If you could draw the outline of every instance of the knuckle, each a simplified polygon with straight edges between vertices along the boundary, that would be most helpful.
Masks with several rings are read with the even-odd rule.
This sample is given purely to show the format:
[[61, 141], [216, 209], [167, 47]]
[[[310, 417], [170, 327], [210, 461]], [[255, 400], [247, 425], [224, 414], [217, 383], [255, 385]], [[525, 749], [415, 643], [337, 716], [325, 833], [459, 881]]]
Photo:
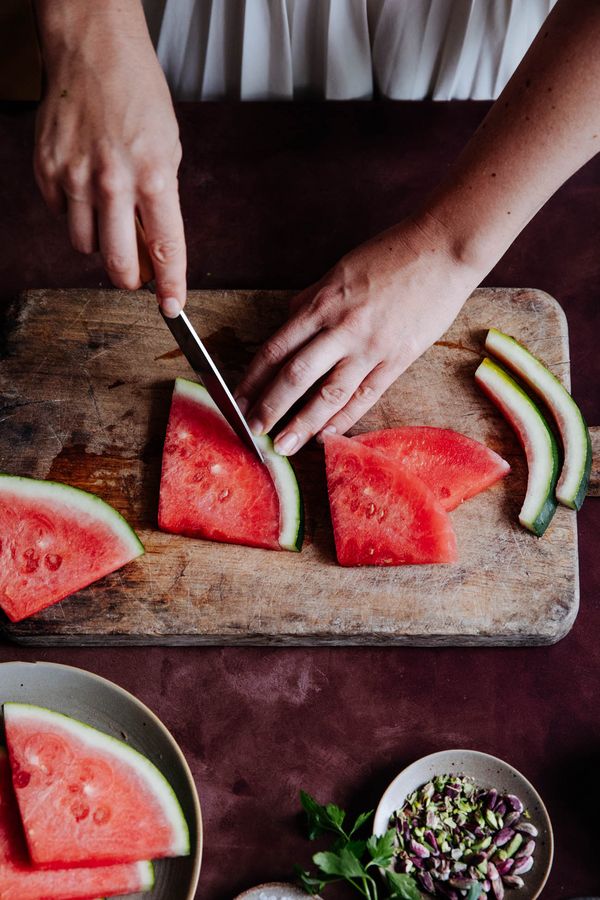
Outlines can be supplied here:
[[146, 199], [151, 199], [161, 195], [173, 181], [172, 173], [163, 164], [150, 164], [144, 166], [138, 174], [138, 179], [139, 185], [138, 189], [141, 196]]
[[342, 386], [325, 383], [319, 389], [320, 398], [329, 406], [336, 407], [346, 402], [348, 398], [348, 393]]
[[130, 264], [128, 258], [123, 255], [115, 253], [109, 253], [104, 256], [104, 266], [108, 272], [119, 274], [121, 278], [126, 277], [130, 269]]
[[98, 173], [97, 178], [97, 185], [100, 195], [109, 198], [116, 196], [126, 188], [127, 182], [127, 176], [125, 170], [118, 165], [113, 164], [107, 165], [102, 167]]
[[87, 167], [82, 164], [71, 164], [65, 170], [63, 174], [63, 185], [66, 193], [74, 197], [80, 195], [87, 189], [89, 178]]
[[276, 338], [273, 338], [266, 342], [263, 348], [263, 355], [268, 365], [276, 365], [287, 355], [287, 348], [284, 342]]
[[172, 239], [162, 238], [159, 238], [149, 241], [148, 246], [150, 254], [154, 261], [160, 264], [166, 264], [177, 258], [182, 249], [182, 245], [180, 241]]
[[355, 390], [355, 399], [362, 405], [374, 403], [377, 397], [377, 392], [373, 386], [367, 381], [365, 381]]
[[311, 372], [310, 367], [302, 357], [298, 356], [292, 360], [285, 368], [285, 378], [290, 384], [296, 387], [302, 387], [309, 381]]
[[325, 285], [316, 293], [313, 299], [309, 302], [307, 310], [309, 314], [315, 317], [322, 323], [328, 320], [329, 317], [338, 310], [342, 301], [342, 295], [339, 289], [331, 285]]
[[268, 423], [277, 419], [277, 411], [275, 405], [267, 400], [264, 400], [259, 403], [258, 412], [259, 417], [263, 423]]

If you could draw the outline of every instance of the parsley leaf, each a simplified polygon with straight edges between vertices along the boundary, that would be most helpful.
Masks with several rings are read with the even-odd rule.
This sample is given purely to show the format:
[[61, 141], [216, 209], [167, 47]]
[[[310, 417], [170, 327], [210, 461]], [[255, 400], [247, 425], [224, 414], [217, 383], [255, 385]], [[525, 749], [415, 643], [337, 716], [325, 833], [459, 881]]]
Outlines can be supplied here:
[[386, 872], [390, 893], [391, 900], [421, 900], [421, 894], [417, 887], [413, 878], [408, 875], [395, 873], [390, 871]]

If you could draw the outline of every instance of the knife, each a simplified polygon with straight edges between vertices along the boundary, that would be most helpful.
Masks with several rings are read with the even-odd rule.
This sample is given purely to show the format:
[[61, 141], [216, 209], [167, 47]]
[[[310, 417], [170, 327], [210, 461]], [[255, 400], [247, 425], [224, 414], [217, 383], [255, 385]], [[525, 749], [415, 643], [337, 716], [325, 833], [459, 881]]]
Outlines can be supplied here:
[[[234, 431], [246, 446], [264, 463], [264, 458], [260, 448], [237, 404], [214, 362], [195, 330], [183, 309], [176, 317], [167, 317], [159, 307], [163, 319], [169, 328], [175, 340], [191, 367], [199, 377], [212, 399]], [[141, 281], [144, 287], [155, 293], [154, 273], [151, 259], [147, 248], [144, 230], [140, 220], [136, 215], [136, 230]]]

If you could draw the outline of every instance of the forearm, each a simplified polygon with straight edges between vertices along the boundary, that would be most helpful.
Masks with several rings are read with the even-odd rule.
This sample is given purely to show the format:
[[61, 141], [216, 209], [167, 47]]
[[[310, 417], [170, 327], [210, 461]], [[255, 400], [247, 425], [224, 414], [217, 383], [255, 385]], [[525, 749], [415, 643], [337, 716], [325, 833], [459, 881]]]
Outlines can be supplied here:
[[94, 50], [109, 60], [115, 46], [126, 42], [145, 43], [150, 41], [140, 0], [103, 0], [99, 2], [87, 0], [35, 0], [35, 9], [42, 50], [46, 67], [52, 69], [54, 64], [72, 53], [77, 53]]
[[560, 0], [511, 80], [457, 161], [450, 174], [427, 201], [416, 220], [434, 240], [441, 243], [453, 258], [473, 268], [483, 276], [490, 270], [537, 211], [562, 184], [600, 149], [600, 4], [595, 0]]

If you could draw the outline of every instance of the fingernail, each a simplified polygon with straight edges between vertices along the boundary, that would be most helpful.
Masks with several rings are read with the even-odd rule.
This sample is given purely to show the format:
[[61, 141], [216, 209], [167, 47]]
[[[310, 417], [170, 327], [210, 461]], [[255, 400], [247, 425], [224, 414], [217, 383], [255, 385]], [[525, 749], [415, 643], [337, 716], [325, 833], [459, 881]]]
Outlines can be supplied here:
[[182, 308], [180, 302], [176, 298], [172, 297], [166, 297], [161, 303], [162, 309], [166, 316], [173, 318], [179, 315]]
[[263, 434], [264, 429], [263, 423], [258, 419], [252, 418], [248, 423], [249, 428], [255, 436], [259, 436]]
[[238, 407], [243, 416], [248, 410], [249, 406], [249, 402], [246, 397], [241, 396], [235, 398]]
[[277, 437], [274, 446], [276, 451], [281, 455], [287, 455], [291, 453], [299, 442], [299, 438], [297, 434], [293, 432], [289, 432]]
[[337, 433], [336, 427], [332, 425], [328, 425], [319, 432], [316, 437], [316, 441], [320, 444], [322, 444], [324, 435]]

